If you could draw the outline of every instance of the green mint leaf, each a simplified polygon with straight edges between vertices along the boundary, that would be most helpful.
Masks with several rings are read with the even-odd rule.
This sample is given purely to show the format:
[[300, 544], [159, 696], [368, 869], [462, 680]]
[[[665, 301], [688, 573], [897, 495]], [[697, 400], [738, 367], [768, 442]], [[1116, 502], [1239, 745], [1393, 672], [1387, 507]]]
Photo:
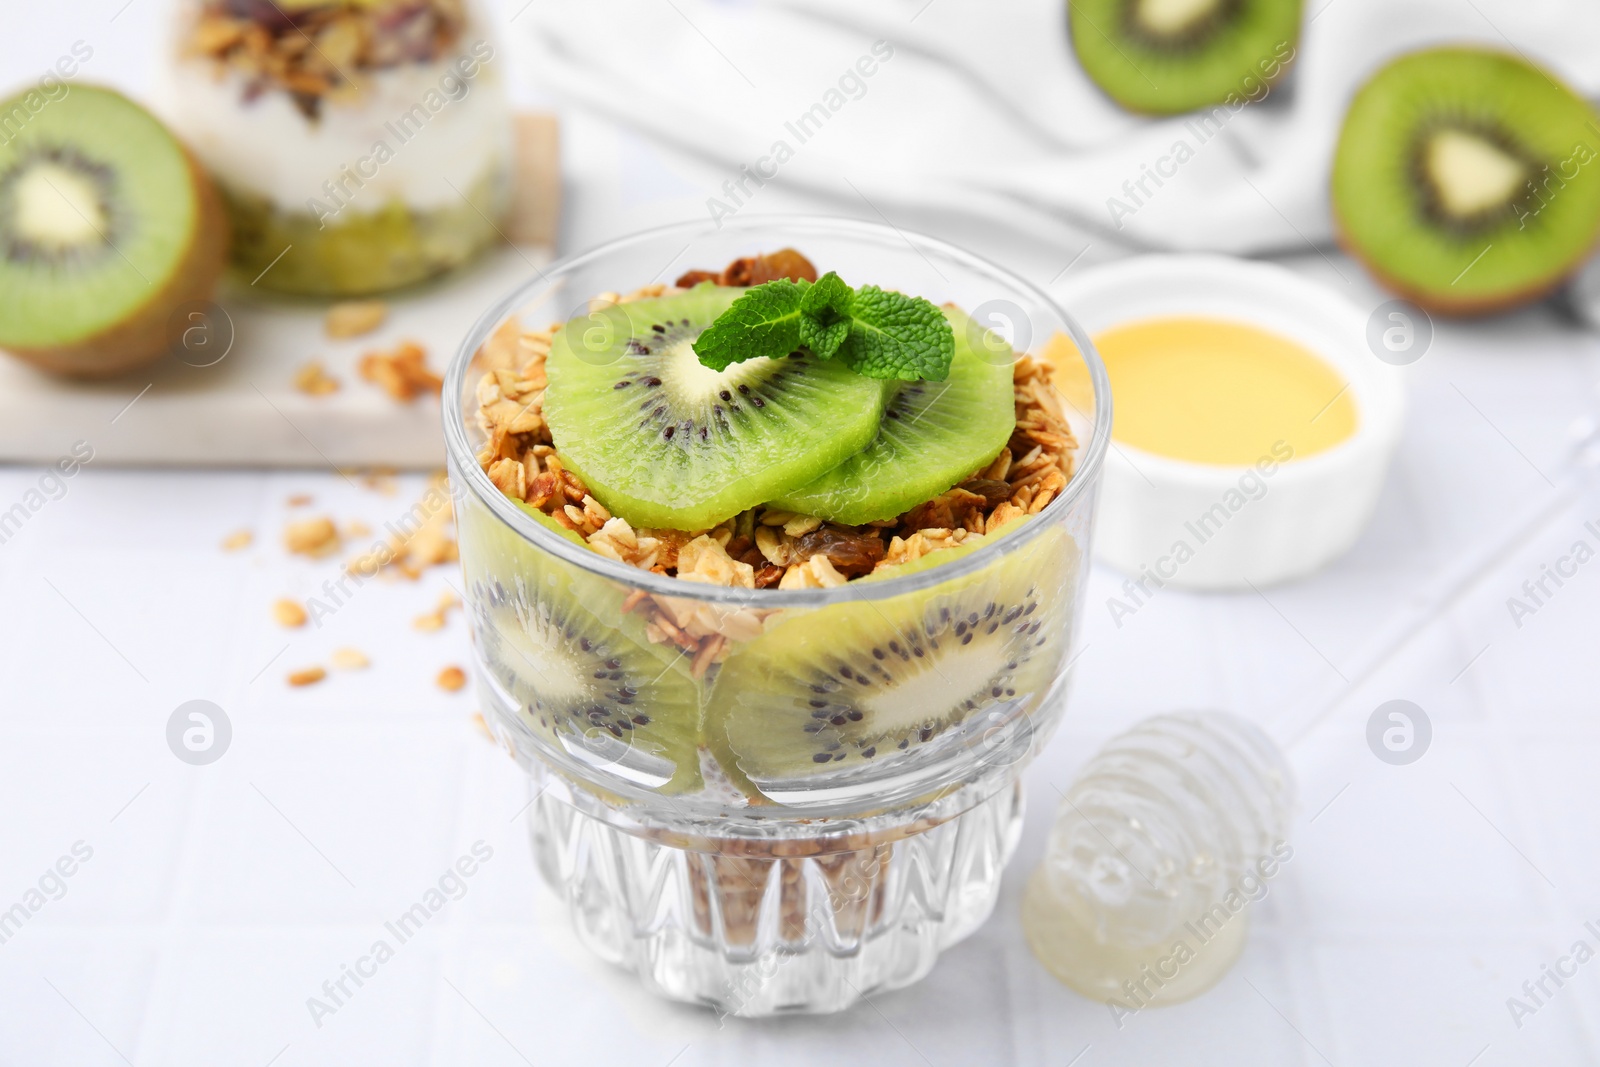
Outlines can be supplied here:
[[721, 371], [734, 363], [760, 357], [779, 358], [786, 356], [800, 346], [801, 298], [811, 283], [777, 280], [751, 288], [740, 296], [692, 345], [702, 365]]
[[800, 342], [821, 360], [828, 360], [837, 352], [849, 334], [852, 322], [846, 317], [825, 325], [818, 319], [802, 314], [800, 329]]
[[849, 317], [853, 291], [836, 273], [830, 271], [806, 289], [801, 302], [801, 311], [807, 315], [821, 320], [826, 324]]
[[837, 351], [847, 336], [850, 328], [850, 306], [854, 293], [835, 272], [829, 272], [807, 289], [802, 298], [801, 342], [821, 360], [830, 359]]
[[855, 372], [872, 378], [944, 381], [954, 355], [953, 331], [940, 309], [927, 300], [868, 285], [856, 290], [850, 305], [851, 327], [839, 351], [839, 355]]

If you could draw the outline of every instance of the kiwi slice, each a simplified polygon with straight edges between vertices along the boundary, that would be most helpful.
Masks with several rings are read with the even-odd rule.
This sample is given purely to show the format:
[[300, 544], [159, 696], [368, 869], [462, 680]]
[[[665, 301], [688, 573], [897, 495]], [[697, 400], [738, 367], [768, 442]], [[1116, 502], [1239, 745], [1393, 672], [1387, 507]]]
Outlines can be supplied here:
[[1389, 63], [1358, 91], [1346, 117], [1337, 146], [1332, 177], [1333, 210], [1342, 243], [1387, 285], [1429, 309], [1449, 313], [1483, 312], [1522, 303], [1549, 291], [1582, 262], [1600, 232], [1600, 117], [1590, 105], [1542, 70], [1514, 56], [1486, 49], [1442, 48], [1413, 53]]
[[[674, 646], [650, 643], [638, 618], [621, 610], [624, 594], [613, 584], [535, 549], [505, 528], [485, 522], [464, 526], [464, 559], [488, 684], [498, 690], [498, 704], [518, 708], [519, 729], [589, 769], [667, 794], [699, 790], [700, 688], [690, 673], [691, 659]], [[583, 540], [534, 509], [523, 508], [533, 519], [582, 546]]]
[[169, 319], [182, 304], [209, 299], [223, 268], [228, 230], [214, 186], [177, 140], [148, 112], [115, 91], [76, 84], [52, 100], [36, 89], [0, 103], [6, 122], [0, 142], [0, 346], [50, 371], [81, 377], [110, 375], [156, 360], [169, 349]]
[[1074, 50], [1087, 75], [1109, 96], [1131, 110], [1154, 114], [1176, 114], [1219, 103], [1260, 99], [1262, 90], [1282, 77], [1293, 59], [1300, 29], [1302, 0], [1069, 0], [1069, 25]]
[[944, 313], [954, 329], [955, 351], [947, 380], [902, 383], [886, 403], [876, 437], [862, 450], [811, 483], [774, 501], [776, 507], [853, 526], [893, 518], [948, 490], [991, 461], [1006, 444], [1016, 426], [1011, 349], [1000, 337], [988, 332], [982, 355], [973, 350], [968, 334], [971, 319], [959, 310], [946, 308]]
[[601, 503], [636, 526], [688, 530], [705, 529], [810, 482], [865, 446], [876, 434], [883, 409], [885, 383], [856, 374], [841, 363], [820, 361], [804, 350], [780, 359], [754, 358], [719, 372], [701, 365], [691, 344], [745, 289], [704, 285], [681, 293], [601, 308], [559, 330], [548, 359], [544, 410], [558, 453]]
[[[985, 730], [1037, 710], [1059, 675], [1069, 641], [1068, 620], [1078, 553], [1059, 527], [1052, 527], [975, 575], [883, 601], [856, 601], [793, 615], [732, 654], [722, 665], [706, 704], [707, 745], [733, 776], [771, 798], [792, 790], [827, 787], [835, 777], [853, 778], [865, 768], [881, 765], [885, 772], [911, 771], [982, 742]], [[1005, 536], [1000, 531], [965, 548], [939, 552], [874, 577], [893, 577], [944, 565]]]
[[373, 211], [359, 212], [350, 207], [325, 224], [306, 212], [285, 210], [267, 199], [223, 184], [222, 193], [233, 227], [232, 261], [240, 275], [258, 288], [300, 295], [337, 297], [369, 295], [415, 285], [467, 263], [501, 237], [494, 221], [503, 215], [508, 194], [505, 176], [495, 165], [464, 191], [464, 198], [451, 205], [426, 210], [414, 209], [395, 198]]

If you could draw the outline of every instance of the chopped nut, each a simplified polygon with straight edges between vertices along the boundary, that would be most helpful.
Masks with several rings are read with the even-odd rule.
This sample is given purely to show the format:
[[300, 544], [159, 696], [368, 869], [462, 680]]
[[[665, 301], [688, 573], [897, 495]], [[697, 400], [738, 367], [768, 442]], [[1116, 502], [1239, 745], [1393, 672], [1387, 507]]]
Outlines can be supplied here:
[[519, 355], [519, 344], [523, 333], [520, 321], [516, 316], [511, 316], [499, 326], [479, 351], [478, 356], [483, 365], [489, 369], [491, 375], [498, 370], [509, 370], [516, 366]]
[[355, 648], [342, 648], [335, 651], [331, 658], [333, 665], [337, 668], [347, 670], [355, 670], [364, 669], [369, 666], [370, 662], [367, 656]]
[[325, 316], [325, 331], [330, 338], [341, 339], [359, 336], [369, 333], [381, 326], [387, 315], [387, 305], [380, 300], [338, 302], [330, 307]]
[[783, 524], [783, 531], [788, 537], [798, 538], [820, 527], [823, 520], [813, 516], [796, 516]]
[[696, 679], [702, 678], [704, 674], [726, 643], [726, 639], [719, 634], [706, 638], [700, 645], [691, 663], [691, 675]]
[[786, 543], [773, 526], [761, 525], [755, 529], [754, 539], [755, 545], [762, 555], [770, 564], [782, 567], [794, 561], [792, 543]]
[[1008, 523], [1027, 514], [1024, 509], [1013, 504], [1008, 501], [999, 505], [989, 516], [986, 522], [985, 533], [993, 533]]
[[443, 380], [425, 367], [426, 351], [415, 342], [404, 342], [389, 352], [376, 351], [367, 353], [361, 358], [358, 368], [363, 378], [380, 386], [396, 401], [408, 403], [424, 393], [439, 393]]
[[436, 683], [440, 688], [453, 692], [461, 690], [466, 685], [466, 677], [464, 672], [461, 668], [454, 666], [449, 666], [440, 671], [436, 679]]
[[328, 375], [320, 362], [312, 361], [301, 366], [294, 375], [293, 384], [296, 389], [308, 395], [325, 395], [338, 391], [340, 387], [340, 382]]
[[315, 684], [326, 678], [327, 674], [326, 670], [320, 666], [313, 666], [295, 671], [289, 674], [287, 678], [288, 683], [292, 686], [300, 687]]
[[284, 530], [284, 542], [290, 552], [308, 555], [315, 558], [325, 556], [337, 551], [340, 546], [340, 538], [332, 518], [324, 516], [291, 523]]
[[708, 536], [701, 535], [680, 548], [678, 555], [678, 577], [711, 584], [732, 587], [754, 588], [754, 571], [751, 565], [732, 559], [720, 543]]
[[499, 460], [489, 467], [487, 473], [492, 483], [504, 493], [514, 499], [523, 499], [527, 493], [526, 471], [523, 465], [515, 460], [507, 458]]
[[278, 623], [286, 627], [299, 627], [304, 625], [308, 618], [306, 610], [299, 602], [288, 599], [279, 599], [273, 603], [273, 616]]
[[236, 551], [249, 546], [253, 541], [253, 531], [241, 529], [230, 534], [221, 543], [221, 548], [225, 551]]
[[438, 610], [415, 617], [413, 624], [414, 628], [423, 631], [436, 631], [441, 629], [447, 624], [444, 612]]

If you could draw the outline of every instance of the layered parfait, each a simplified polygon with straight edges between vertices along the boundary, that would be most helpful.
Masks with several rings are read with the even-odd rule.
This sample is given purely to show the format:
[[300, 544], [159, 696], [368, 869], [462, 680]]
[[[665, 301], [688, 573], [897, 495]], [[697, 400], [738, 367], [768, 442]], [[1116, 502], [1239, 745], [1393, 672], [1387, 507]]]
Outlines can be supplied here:
[[468, 0], [181, 0], [177, 52], [165, 95], [167, 116], [218, 181], [232, 217], [234, 263], [257, 287], [314, 295], [361, 295], [409, 285], [455, 267], [495, 240], [509, 201], [511, 117], [494, 47]]
[[1014, 763], [1065, 675], [1082, 534], [1050, 506], [1072, 482], [1079, 445], [1048, 363], [1021, 353], [956, 308], [819, 270], [798, 251], [788, 249], [590, 301], [586, 313], [544, 328], [507, 318], [474, 355], [479, 465], [493, 486], [547, 533], [530, 540], [464, 493], [461, 545], [487, 706], [498, 714], [497, 732], [521, 759], [551, 764], [613, 803], [668, 793], [678, 811], [794, 812], [823, 796], [860, 807], [925, 797], [979, 774], [984, 756]]

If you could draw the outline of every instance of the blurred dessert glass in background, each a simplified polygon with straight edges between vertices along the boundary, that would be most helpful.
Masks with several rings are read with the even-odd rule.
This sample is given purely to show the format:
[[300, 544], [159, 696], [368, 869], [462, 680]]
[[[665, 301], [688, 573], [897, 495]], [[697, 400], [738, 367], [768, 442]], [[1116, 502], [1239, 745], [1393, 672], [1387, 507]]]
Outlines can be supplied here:
[[167, 76], [162, 110], [220, 184], [233, 226], [233, 260], [241, 275], [258, 287], [310, 295], [339, 296], [379, 292], [413, 284], [463, 264], [495, 239], [510, 196], [511, 123], [499, 52], [470, 0], [176, 0], [174, 52]]

